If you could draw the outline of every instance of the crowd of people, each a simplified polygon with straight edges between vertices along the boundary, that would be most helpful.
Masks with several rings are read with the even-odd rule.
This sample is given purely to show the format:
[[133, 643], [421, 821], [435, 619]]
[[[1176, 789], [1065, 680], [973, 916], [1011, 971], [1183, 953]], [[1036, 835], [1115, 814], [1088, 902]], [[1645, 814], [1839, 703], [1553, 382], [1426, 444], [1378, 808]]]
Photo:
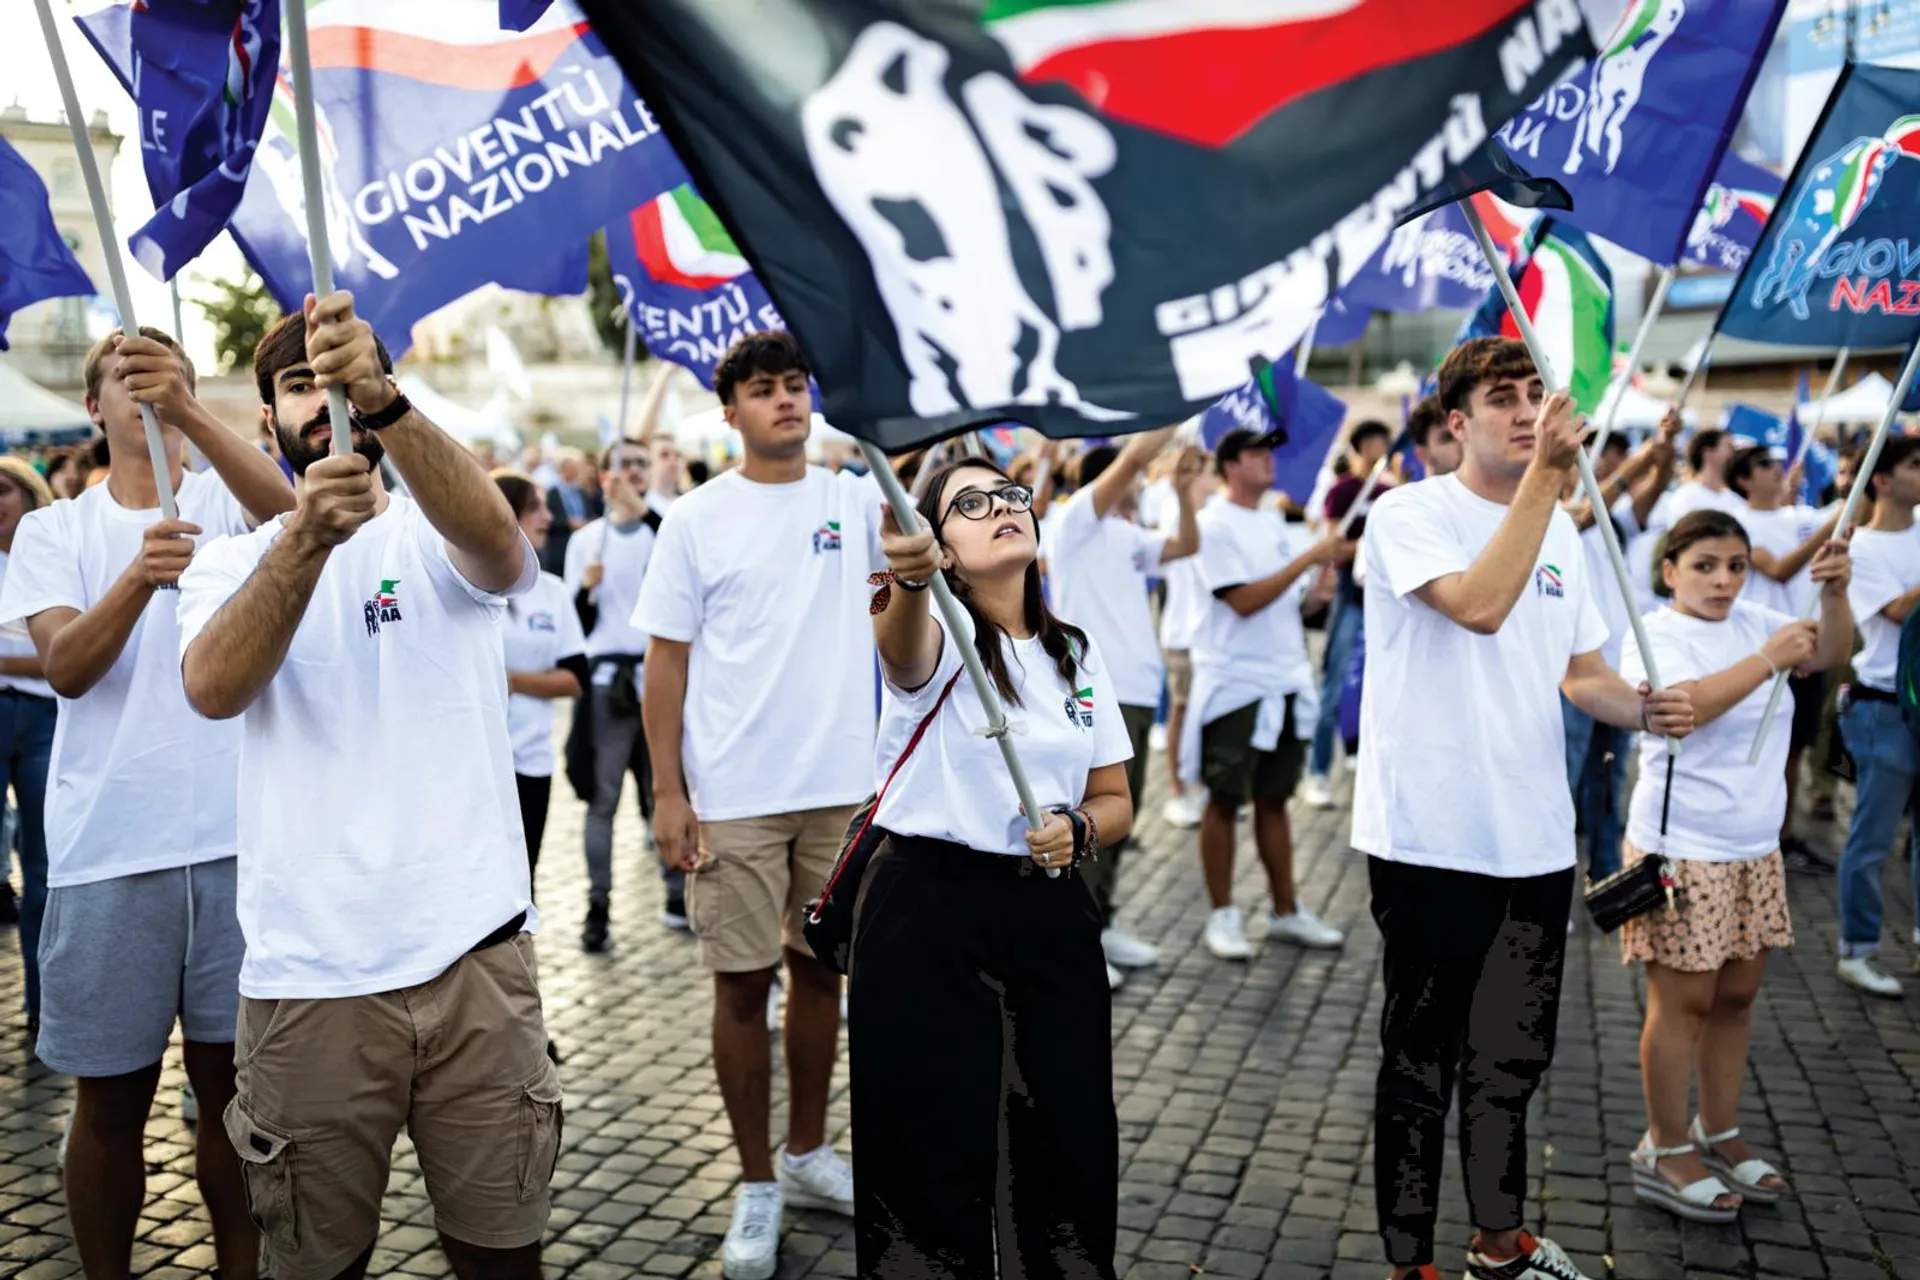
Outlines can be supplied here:
[[[1616, 436], [1594, 454], [1605, 505], [1586, 503], [1573, 467], [1589, 428], [1514, 341], [1476, 338], [1451, 352], [1405, 430], [1425, 479], [1400, 478], [1393, 430], [1361, 422], [1303, 505], [1274, 493], [1273, 436], [1234, 429], [1205, 449], [1172, 426], [1075, 453], [1052, 444], [1003, 468], [982, 453], [927, 451], [896, 463], [917, 504], [908, 528], [858, 466], [810, 465], [811, 371], [790, 334], [743, 337], [714, 370], [741, 462], [711, 475], [654, 432], [521, 471], [487, 466], [408, 403], [380, 340], [337, 293], [274, 325], [253, 356], [266, 449], [226, 429], [195, 400], [192, 363], [157, 329], [103, 339], [84, 370], [105, 478], [64, 493], [28, 461], [0, 458], [0, 762], [17, 798], [26, 1012], [43, 1062], [77, 1081], [65, 1162], [68, 1212], [88, 1277], [126, 1277], [145, 1191], [144, 1130], [176, 1023], [200, 1124], [195, 1163], [223, 1277], [356, 1278], [369, 1266], [395, 1138], [411, 1133], [448, 1260], [458, 1276], [537, 1276], [564, 1113], [560, 1052], [541, 1017], [533, 885], [556, 773], [586, 802], [584, 951], [616, 945], [614, 826], [631, 776], [664, 927], [691, 930], [713, 982], [712, 1061], [743, 1175], [720, 1258], [731, 1280], [771, 1277], [788, 1206], [851, 1215], [862, 1277], [1114, 1276], [1120, 1149], [1112, 1091], [1111, 992], [1160, 955], [1118, 923], [1151, 751], [1167, 758], [1166, 824], [1196, 831], [1204, 949], [1224, 963], [1254, 956], [1233, 884], [1240, 815], [1249, 813], [1268, 944], [1343, 947], [1295, 886], [1290, 805], [1336, 808], [1342, 742], [1353, 766], [1351, 845], [1366, 858], [1385, 989], [1374, 1137], [1379, 1230], [1393, 1277], [1433, 1277], [1446, 1114], [1457, 1104], [1476, 1280], [1581, 1280], [1570, 1257], [1526, 1228], [1526, 1106], [1551, 1064], [1575, 892], [1654, 866], [1668, 895], [1620, 929], [1622, 960], [1646, 966], [1645, 1133], [1620, 1154], [1643, 1200], [1708, 1223], [1791, 1192], [1736, 1126], [1753, 1003], [1770, 951], [1793, 944], [1785, 874], [1833, 869], [1792, 828], [1793, 798], [1828, 719], [1826, 673], [1854, 666], [1834, 713], [1856, 777], [1853, 823], [1840, 862], [1841, 978], [1875, 996], [1902, 994], [1881, 966], [1882, 869], [1920, 764], [1896, 691], [1903, 623], [1920, 603], [1920, 440], [1893, 438], [1872, 466], [1870, 519], [1849, 539], [1766, 451], [1696, 430], [1678, 489], [1679, 416], [1637, 447]], [[832, 1145], [826, 1110], [843, 1017], [851, 1024], [852, 1163]], [[789, 1105], [775, 1146], [769, 1025], [782, 1009]], [[1780, 677], [1790, 702], [1756, 763], [1747, 760]], [[170, 474], [151, 473], [140, 407], [162, 421]], [[352, 448], [333, 451], [328, 388], [351, 403]], [[1039, 812], [1026, 812], [996, 737], [1015, 742]], [[1633, 601], [1615, 589], [1607, 529], [1637, 569]], [[844, 948], [819, 946], [831, 902], [848, 903]], [[1004, 731], [964, 676], [973, 659], [1003, 707]], [[958, 634], [932, 603], [936, 576], [957, 600]], [[1357, 675], [1358, 724], [1340, 713]]]

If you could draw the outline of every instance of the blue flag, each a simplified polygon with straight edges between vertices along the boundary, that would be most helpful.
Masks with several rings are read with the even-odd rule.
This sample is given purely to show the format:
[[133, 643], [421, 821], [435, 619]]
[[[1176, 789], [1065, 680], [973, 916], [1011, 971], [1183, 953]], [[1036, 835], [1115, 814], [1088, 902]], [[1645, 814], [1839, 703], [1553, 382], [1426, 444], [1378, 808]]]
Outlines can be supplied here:
[[1851, 64], [1843, 70], [1795, 170], [1783, 201], [1735, 284], [1720, 321], [1720, 331], [1745, 340], [1823, 348], [1910, 347], [1920, 334], [1920, 137], [1920, 71]]
[[1274, 488], [1300, 504], [1311, 494], [1320, 468], [1346, 415], [1346, 404], [1310, 380], [1295, 375], [1293, 353], [1286, 354], [1280, 362], [1263, 367], [1255, 377], [1208, 408], [1201, 416], [1199, 432], [1202, 444], [1211, 451], [1227, 431], [1241, 427], [1265, 434], [1284, 429], [1286, 440], [1273, 448]]
[[1723, 157], [1689, 233], [1683, 261], [1736, 272], [1742, 269], [1765, 228], [1782, 190], [1782, 179], [1766, 168], [1747, 162], [1731, 152]]
[[281, 45], [280, 0], [142, 0], [130, 7], [114, 6], [80, 20], [82, 28], [97, 45], [111, 38], [125, 63], [115, 65], [134, 95], [138, 112], [141, 155], [156, 213], [129, 241], [135, 259], [156, 278], [171, 279], [225, 229], [242, 199], [271, 105]]
[[687, 367], [711, 390], [713, 368], [735, 340], [747, 333], [785, 327], [782, 317], [717, 216], [672, 159], [681, 181], [605, 228], [610, 268], [641, 340], [656, 357]]
[[1500, 129], [1497, 135], [1523, 167], [1559, 178], [1573, 198], [1573, 210], [1564, 220], [1663, 265], [1678, 261], [1776, 29], [1787, 0], [1632, 0], [1590, 65], [1563, 80]]
[[6, 329], [14, 312], [51, 297], [94, 295], [95, 287], [59, 233], [50, 210], [47, 190], [36, 171], [0, 136], [0, 351], [7, 350]]
[[1819, 506], [1823, 495], [1836, 479], [1838, 471], [1838, 456], [1832, 447], [1816, 439], [1809, 444], [1806, 440], [1805, 408], [1810, 398], [1808, 377], [1804, 369], [1797, 378], [1795, 401], [1787, 422], [1787, 455], [1789, 460], [1800, 456], [1804, 444], [1802, 492], [1795, 499], [1809, 506]]
[[[593, 232], [686, 178], [657, 122], [572, 5], [555, 5], [524, 35], [501, 31], [496, 0], [443, 0], [438, 4], [318, 5], [310, 15], [317, 135], [337, 287], [354, 291], [357, 312], [377, 329], [396, 356], [410, 346], [410, 328], [425, 315], [488, 282], [542, 294], [580, 293], [586, 286], [586, 244]], [[311, 288], [303, 195], [291, 90], [283, 74], [276, 84], [266, 131], [230, 230], [280, 305], [291, 310]], [[127, 9], [118, 6], [81, 19], [82, 26], [125, 84], [133, 85]]]
[[552, 0], [498, 0], [498, 18], [500, 27], [504, 30], [523, 32], [531, 28], [545, 14]]
[[[1349, 306], [1399, 313], [1415, 313], [1434, 309], [1461, 310], [1476, 307], [1495, 281], [1458, 202], [1428, 212], [1419, 219], [1396, 227], [1389, 240], [1342, 289], [1338, 298]], [[1506, 222], [1487, 201], [1480, 211], [1496, 241], [1502, 241]]]
[[1733, 404], [1726, 410], [1721, 427], [1736, 439], [1750, 445], [1764, 446], [1784, 454], [1792, 447], [1787, 422], [1748, 404]]

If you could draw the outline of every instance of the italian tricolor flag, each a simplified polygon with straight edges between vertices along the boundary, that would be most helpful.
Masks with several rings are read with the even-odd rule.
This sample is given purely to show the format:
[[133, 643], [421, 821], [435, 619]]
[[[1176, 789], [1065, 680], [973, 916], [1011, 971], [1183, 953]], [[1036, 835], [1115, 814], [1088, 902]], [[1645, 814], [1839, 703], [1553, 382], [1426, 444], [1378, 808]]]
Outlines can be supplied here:
[[1283, 105], [1315, 91], [1469, 42], [1520, 8], [1527, 0], [1454, 0], [1422, 6], [1415, 20], [1404, 0], [985, 0], [981, 22], [1006, 51], [1024, 81], [1067, 83], [1103, 114], [1204, 146], [1226, 146]]
[[631, 212], [630, 222], [640, 262], [653, 278], [659, 282], [699, 291], [713, 288], [747, 272], [750, 267], [710, 206], [687, 184], [683, 184]]
[[[1614, 331], [1610, 273], [1583, 233], [1549, 221], [1514, 283], [1557, 377], [1566, 384], [1582, 413], [1597, 412], [1611, 376]], [[1506, 337], [1519, 338], [1519, 326], [1502, 305], [1499, 332]]]

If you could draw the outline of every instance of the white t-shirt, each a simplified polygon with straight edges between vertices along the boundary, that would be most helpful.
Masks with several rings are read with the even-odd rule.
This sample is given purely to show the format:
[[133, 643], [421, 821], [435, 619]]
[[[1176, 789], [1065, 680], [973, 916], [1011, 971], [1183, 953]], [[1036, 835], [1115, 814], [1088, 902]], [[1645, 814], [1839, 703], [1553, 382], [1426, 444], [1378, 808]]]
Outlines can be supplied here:
[[683, 723], [683, 766], [694, 810], [702, 821], [713, 822], [859, 803], [873, 793], [874, 659], [868, 575], [885, 567], [879, 541], [881, 495], [874, 479], [810, 466], [800, 482], [761, 485], [732, 470], [682, 496], [665, 519], [633, 622], [654, 637], [691, 644]]
[[[507, 721], [501, 616], [508, 597], [527, 593], [538, 577], [537, 559], [528, 545], [521, 579], [505, 593], [487, 593], [470, 584], [452, 564], [444, 540], [413, 501], [395, 495], [384, 512], [331, 552], [279, 671], [242, 716], [238, 912], [246, 947], [240, 978], [241, 994], [260, 999], [334, 998], [393, 991], [428, 981], [523, 910], [534, 925]], [[181, 581], [181, 654], [248, 578], [284, 527], [277, 520], [204, 551]]]
[[[561, 660], [585, 653], [586, 644], [572, 600], [573, 594], [559, 577], [543, 572], [527, 594], [509, 600], [501, 616], [506, 671], [539, 673], [555, 669]], [[553, 700], [522, 694], [508, 695], [508, 723], [515, 773], [530, 777], [550, 777], [554, 770], [553, 728], [556, 708]]]
[[1110, 512], [1105, 518], [1095, 516], [1091, 488], [1075, 493], [1048, 529], [1052, 541], [1046, 552], [1051, 582], [1051, 607], [1059, 617], [1082, 628], [1109, 658], [1112, 692], [1122, 706], [1157, 707], [1165, 670], [1156, 638], [1145, 580], [1156, 575], [1168, 534], [1148, 530]]
[[[179, 664], [179, 592], [155, 591], [114, 663], [98, 683], [79, 699], [61, 698], [51, 755], [45, 817], [50, 887], [66, 887], [232, 857], [235, 851], [235, 793], [240, 741], [238, 725], [203, 721], [187, 707]], [[10, 622], [56, 608], [90, 609], [139, 555], [144, 531], [162, 518], [158, 510], [122, 508], [103, 482], [79, 496], [27, 514], [19, 524], [0, 597], [0, 622]], [[246, 513], [215, 474], [186, 472], [177, 495], [179, 517], [200, 527], [195, 564], [219, 538], [247, 530]]]
[[[1301, 573], [1280, 596], [1260, 611], [1244, 618], [1213, 593], [1227, 586], [1248, 584], [1273, 575], [1305, 551], [1312, 541], [1304, 526], [1291, 525], [1275, 511], [1250, 510], [1226, 500], [1208, 505], [1199, 519], [1202, 543], [1199, 557], [1208, 605], [1191, 647], [1194, 669], [1209, 668], [1246, 693], [1241, 707], [1260, 698], [1317, 690], [1318, 683], [1308, 654], [1300, 610], [1312, 573]], [[1296, 733], [1306, 737], [1312, 733], [1311, 717], [1296, 717]], [[1210, 716], [1201, 711], [1203, 722], [1235, 708], [1223, 704]]]
[[[0, 629], [0, 658], [36, 658], [37, 651], [23, 620], [11, 620]], [[23, 676], [0, 675], [0, 688], [11, 688], [30, 695], [53, 698], [56, 694], [44, 679]], [[10, 556], [5, 552], [0, 552], [0, 584], [3, 584]], [[4, 588], [0, 585], [0, 599], [4, 599]]]
[[1369, 517], [1366, 539], [1365, 623], [1367, 648], [1352, 845], [1386, 860], [1513, 878], [1551, 873], [1575, 864], [1574, 817], [1565, 769], [1565, 732], [1559, 689], [1572, 656], [1599, 650], [1608, 639], [1574, 521], [1562, 511], [1554, 511], [1527, 586], [1494, 636], [1476, 635], [1417, 598], [1418, 587], [1471, 567], [1505, 518], [1508, 508], [1475, 495], [1455, 474], [1400, 488], [1384, 496]]
[[[1201, 556], [1197, 553], [1166, 564], [1163, 569], [1166, 586], [1161, 614], [1159, 638], [1163, 651], [1181, 652], [1190, 650], [1195, 636], [1206, 614], [1210, 599], [1206, 588]], [[1216, 492], [1201, 506], [1201, 512], [1226, 501], [1224, 495]], [[1174, 530], [1163, 525], [1161, 531], [1171, 537]]]
[[1178, 502], [1172, 479], [1166, 475], [1144, 486], [1139, 496], [1136, 511], [1136, 522], [1143, 528], [1158, 529], [1172, 525], [1177, 521]]
[[[605, 517], [591, 521], [574, 534], [567, 543], [564, 568], [566, 588], [574, 594], [582, 588], [587, 565], [596, 559], [602, 562], [602, 580], [591, 596], [597, 611], [594, 628], [586, 637], [586, 652], [590, 660], [610, 655], [644, 655], [648, 639], [646, 631], [634, 624], [634, 613], [656, 544], [660, 517], [651, 512], [625, 529], [618, 529]], [[611, 682], [615, 670], [610, 666], [594, 673], [596, 682]]]
[[[1608, 639], [1601, 649], [1603, 660], [1611, 667], [1618, 669], [1624, 640], [1631, 631], [1630, 607], [1618, 589], [1600, 525], [1596, 523], [1580, 533], [1593, 601], [1608, 629]], [[1640, 528], [1633, 514], [1631, 497], [1623, 496], [1612, 509], [1614, 518], [1621, 531], [1623, 549]]]
[[[1826, 517], [1811, 507], [1793, 506], [1770, 510], [1747, 509], [1739, 517], [1753, 546], [1767, 551], [1776, 558], [1784, 558], [1800, 548], [1819, 529]], [[1777, 582], [1755, 567], [1750, 568], [1740, 598], [1797, 618], [1816, 593], [1809, 563], [1785, 583]]]
[[[1018, 795], [997, 744], [983, 735], [987, 716], [967, 676], [961, 675], [925, 736], [894, 779], [875, 814], [875, 824], [892, 833], [953, 841], [980, 852], [1025, 856], [1029, 853]], [[1090, 770], [1131, 759], [1130, 741], [1094, 639], [1078, 668], [1078, 688], [1064, 681], [1038, 639], [1003, 639], [1009, 675], [1021, 701], [1004, 709], [1033, 793], [1042, 808], [1081, 803]], [[912, 694], [884, 680], [879, 729], [872, 760], [877, 785], [894, 768], [912, 734], [961, 665], [960, 653], [945, 635], [934, 677]]]
[[[1665, 850], [1671, 857], [1725, 863], [1760, 858], [1777, 849], [1787, 801], [1785, 769], [1790, 739], [1784, 728], [1793, 711], [1790, 688], [1757, 764], [1748, 765], [1748, 756], [1770, 700], [1772, 680], [1766, 680], [1727, 712], [1689, 735], [1675, 760]], [[1671, 686], [1713, 675], [1756, 653], [1776, 631], [1795, 620], [1790, 615], [1737, 599], [1726, 621], [1713, 622], [1687, 616], [1668, 606], [1645, 618], [1645, 628], [1663, 680]], [[1666, 786], [1667, 748], [1663, 737], [1639, 733], [1639, 772], [1629, 806], [1627, 838], [1640, 850], [1661, 850], [1659, 822]], [[1637, 642], [1629, 640], [1620, 674], [1631, 684], [1646, 680], [1646, 666]]]
[[1701, 509], [1718, 510], [1742, 520], [1749, 510], [1743, 499], [1730, 488], [1713, 489], [1698, 481], [1691, 480], [1681, 484], [1674, 490], [1666, 515], [1669, 528], [1686, 515]]
[[1887, 619], [1880, 610], [1920, 583], [1920, 521], [1903, 531], [1893, 532], [1857, 527], [1850, 543], [1852, 570], [1848, 598], [1863, 647], [1852, 663], [1856, 678], [1865, 685], [1884, 692], [1894, 691], [1900, 625]]

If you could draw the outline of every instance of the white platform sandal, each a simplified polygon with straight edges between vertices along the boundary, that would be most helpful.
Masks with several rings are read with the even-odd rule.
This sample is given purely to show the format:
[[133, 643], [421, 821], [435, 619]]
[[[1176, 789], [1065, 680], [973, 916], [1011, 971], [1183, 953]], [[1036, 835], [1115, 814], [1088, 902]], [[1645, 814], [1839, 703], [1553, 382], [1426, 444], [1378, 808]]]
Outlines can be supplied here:
[[1714, 1203], [1721, 1198], [1739, 1195], [1717, 1176], [1709, 1176], [1677, 1189], [1658, 1172], [1658, 1160], [1694, 1153], [1697, 1147], [1692, 1143], [1663, 1148], [1655, 1146], [1649, 1132], [1630, 1155], [1636, 1198], [1658, 1206], [1683, 1219], [1708, 1224], [1732, 1223], [1738, 1216], [1739, 1206], [1719, 1207]]
[[1739, 1136], [1740, 1130], [1736, 1127], [1715, 1135], [1706, 1135], [1699, 1117], [1694, 1116], [1688, 1134], [1703, 1163], [1714, 1173], [1727, 1182], [1746, 1200], [1763, 1204], [1777, 1203], [1787, 1188], [1763, 1186], [1763, 1180], [1769, 1177], [1785, 1179], [1776, 1168], [1763, 1159], [1751, 1158], [1734, 1165], [1717, 1154], [1717, 1146]]

